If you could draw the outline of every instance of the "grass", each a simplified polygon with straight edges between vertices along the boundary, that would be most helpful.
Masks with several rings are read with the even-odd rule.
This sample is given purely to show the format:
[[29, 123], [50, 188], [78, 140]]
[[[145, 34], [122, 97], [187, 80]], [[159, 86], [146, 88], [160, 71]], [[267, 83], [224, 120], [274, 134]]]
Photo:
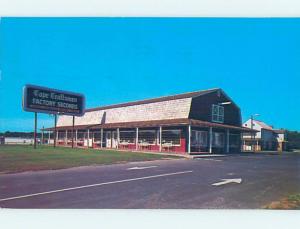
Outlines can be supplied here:
[[289, 196], [278, 201], [275, 201], [265, 207], [267, 209], [279, 209], [283, 210], [286, 209], [300, 209], [300, 193], [296, 194], [290, 195]]
[[174, 158], [171, 156], [159, 155], [134, 152], [117, 151], [109, 150], [102, 150], [88, 149], [60, 147], [55, 148], [48, 146], [37, 146], [37, 149], [33, 149], [33, 147], [28, 145], [5, 145], [0, 147], [0, 173], [11, 173], [27, 171], [50, 170], [68, 168], [80, 166], [97, 165], [131, 162], [136, 161], [145, 161], [170, 158]]

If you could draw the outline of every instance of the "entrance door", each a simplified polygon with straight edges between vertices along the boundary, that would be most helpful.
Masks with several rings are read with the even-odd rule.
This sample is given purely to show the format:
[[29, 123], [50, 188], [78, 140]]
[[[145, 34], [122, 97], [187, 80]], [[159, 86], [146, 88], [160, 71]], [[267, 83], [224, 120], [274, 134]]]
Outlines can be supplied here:
[[116, 131], [112, 131], [112, 148], [117, 148], [117, 132]]
[[112, 143], [111, 136], [111, 132], [106, 132], [106, 148], [111, 148], [112, 145], [110, 144]]

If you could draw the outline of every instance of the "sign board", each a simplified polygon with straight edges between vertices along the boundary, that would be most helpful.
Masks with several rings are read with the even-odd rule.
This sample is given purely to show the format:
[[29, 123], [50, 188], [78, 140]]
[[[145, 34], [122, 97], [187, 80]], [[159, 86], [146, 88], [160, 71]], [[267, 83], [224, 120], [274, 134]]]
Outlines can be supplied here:
[[33, 85], [26, 85], [23, 90], [23, 102], [22, 104], [25, 111], [37, 112], [55, 114], [61, 114], [75, 116], [82, 116], [85, 111], [85, 99], [84, 95], [77, 93], [70, 92], [47, 88]]

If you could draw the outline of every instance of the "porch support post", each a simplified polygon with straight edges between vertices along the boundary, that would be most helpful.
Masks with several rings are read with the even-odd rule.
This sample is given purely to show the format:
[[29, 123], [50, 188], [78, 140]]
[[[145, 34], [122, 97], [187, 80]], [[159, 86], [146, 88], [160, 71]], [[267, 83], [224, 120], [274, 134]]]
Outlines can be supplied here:
[[191, 125], [188, 125], [188, 154], [192, 153], [191, 152]]
[[42, 139], [41, 143], [43, 146], [44, 142], [44, 127], [43, 125], [42, 134], [41, 132], [42, 135], [41, 137]]
[[67, 145], [68, 138], [67, 134], [68, 136], [68, 131], [66, 129], [65, 134], [65, 145]]
[[136, 131], [136, 150], [138, 150], [138, 138], [139, 132], [138, 134], [139, 129], [137, 126]]
[[162, 149], [162, 126], [160, 126], [159, 129], [159, 150], [161, 153]]
[[226, 131], [226, 153], [229, 153], [230, 148], [229, 147], [229, 141], [230, 133], [228, 128]]
[[119, 149], [120, 136], [120, 132], [118, 127], [117, 129], [117, 149]]
[[48, 146], [50, 144], [51, 136], [51, 131], [49, 131], [48, 134]]
[[94, 131], [92, 131], [92, 148], [94, 148]]
[[87, 129], [87, 148], [89, 148], [89, 142], [90, 134], [89, 129]]
[[101, 134], [100, 138], [101, 136], [101, 141], [100, 142], [101, 146], [99, 147], [103, 148], [103, 128], [101, 128]]
[[75, 133], [75, 145], [77, 148], [77, 144], [78, 134], [78, 130], [76, 128]]
[[212, 153], [212, 139], [213, 141], [212, 137], [213, 137], [212, 131], [212, 127], [209, 127], [209, 153]]
[[59, 131], [56, 131], [56, 137], [55, 135], [56, 141], [57, 143], [58, 141], [58, 137]]

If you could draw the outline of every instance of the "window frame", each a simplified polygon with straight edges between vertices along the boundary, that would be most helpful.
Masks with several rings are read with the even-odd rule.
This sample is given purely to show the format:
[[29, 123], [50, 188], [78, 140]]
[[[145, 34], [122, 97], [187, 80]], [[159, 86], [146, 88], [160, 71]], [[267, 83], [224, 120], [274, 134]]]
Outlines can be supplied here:
[[212, 104], [212, 108], [211, 113], [212, 116], [211, 121], [213, 122], [220, 123], [224, 123], [225, 110], [224, 107], [216, 104]]
[[[208, 145], [208, 131], [200, 130], [192, 130], [192, 137], [194, 133], [194, 135], [198, 141], [196, 142], [199, 144], [193, 144], [193, 141], [191, 141], [191, 146], [194, 147], [207, 147]], [[205, 138], [206, 140], [204, 145], [201, 145], [201, 140], [200, 140], [203, 134], [204, 136], [205, 134]]]
[[[144, 144], [146, 143], [150, 145], [156, 145], [158, 144], [157, 133], [156, 134], [157, 130], [139, 130], [138, 133], [138, 144]], [[146, 141], [142, 141], [141, 137], [140, 136], [141, 133], [145, 133], [147, 132], [154, 133], [155, 138], [154, 139], [154, 143], [151, 143]]]
[[[180, 129], [172, 129], [168, 130], [162, 130], [162, 135], [164, 131], [165, 132], [169, 132], [172, 131], [179, 132], [179, 144], [176, 144], [172, 143], [172, 146], [181, 146], [182, 142], [180, 141], [182, 141], [181, 136], [182, 138], [182, 130]], [[162, 143], [161, 143], [162, 145], [167, 144], [169, 143], [167, 142], [168, 143], [164, 142], [163, 142], [164, 140], [162, 136], [161, 140], [162, 139]]]

